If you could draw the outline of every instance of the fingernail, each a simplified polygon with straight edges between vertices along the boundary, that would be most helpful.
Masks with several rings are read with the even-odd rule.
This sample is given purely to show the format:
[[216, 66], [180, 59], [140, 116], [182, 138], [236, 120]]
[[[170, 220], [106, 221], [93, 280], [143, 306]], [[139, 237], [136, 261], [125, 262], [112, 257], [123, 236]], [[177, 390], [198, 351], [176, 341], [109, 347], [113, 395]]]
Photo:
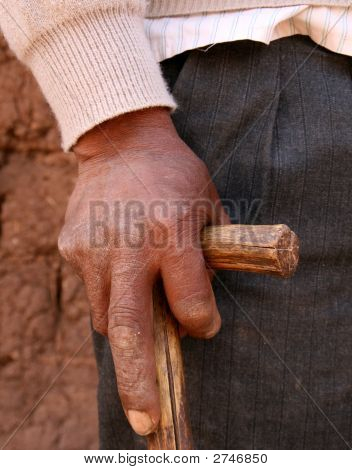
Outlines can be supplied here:
[[150, 416], [146, 412], [135, 410], [129, 410], [127, 413], [128, 420], [136, 433], [143, 436], [149, 434], [153, 431], [154, 424]]

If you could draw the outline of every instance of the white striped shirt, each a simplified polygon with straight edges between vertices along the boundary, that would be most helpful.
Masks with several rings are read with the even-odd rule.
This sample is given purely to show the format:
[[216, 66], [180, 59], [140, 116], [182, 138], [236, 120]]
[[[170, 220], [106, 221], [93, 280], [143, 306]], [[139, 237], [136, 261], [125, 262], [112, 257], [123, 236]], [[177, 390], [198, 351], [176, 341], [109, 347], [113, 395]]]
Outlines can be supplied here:
[[334, 7], [299, 5], [295, 6], [272, 8], [261, 8], [194, 15], [157, 18], [145, 20], [145, 28], [146, 34], [158, 62], [187, 50], [210, 47], [217, 43], [248, 39], [268, 44], [273, 40], [297, 34], [307, 35], [318, 44], [335, 52], [352, 56], [352, 9], [348, 7]]

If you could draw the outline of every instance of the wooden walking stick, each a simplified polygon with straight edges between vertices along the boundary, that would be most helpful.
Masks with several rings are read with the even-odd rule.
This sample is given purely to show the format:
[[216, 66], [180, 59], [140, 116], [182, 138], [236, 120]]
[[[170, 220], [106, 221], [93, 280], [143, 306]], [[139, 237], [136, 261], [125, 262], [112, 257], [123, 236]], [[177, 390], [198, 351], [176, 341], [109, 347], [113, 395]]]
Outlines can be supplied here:
[[[298, 259], [298, 238], [287, 226], [282, 225], [235, 225], [215, 226], [204, 228], [202, 235], [202, 248], [208, 266], [214, 269], [239, 270], [272, 275], [286, 278], [292, 275], [297, 267]], [[170, 311], [160, 282], [155, 286], [153, 299], [154, 303], [154, 323], [155, 353], [157, 369], [157, 378], [160, 392], [161, 410], [161, 418], [157, 431], [148, 436], [148, 449], [152, 450], [161, 449], [192, 449], [192, 436], [187, 411], [186, 394], [182, 361], [182, 355], [177, 323]]]

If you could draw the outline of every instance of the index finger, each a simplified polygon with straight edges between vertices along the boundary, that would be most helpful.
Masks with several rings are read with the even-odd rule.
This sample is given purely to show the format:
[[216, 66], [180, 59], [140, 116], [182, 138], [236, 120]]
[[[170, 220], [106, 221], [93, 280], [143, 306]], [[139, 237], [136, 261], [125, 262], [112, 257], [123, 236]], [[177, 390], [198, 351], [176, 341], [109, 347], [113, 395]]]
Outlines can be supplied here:
[[153, 317], [152, 294], [153, 277], [137, 261], [125, 258], [114, 263], [111, 275], [111, 287], [110, 302], [108, 314], [108, 336], [115, 367], [119, 396], [128, 419], [135, 432], [141, 435], [145, 435], [154, 431], [159, 421], [160, 413], [159, 391], [157, 385], [153, 335]]

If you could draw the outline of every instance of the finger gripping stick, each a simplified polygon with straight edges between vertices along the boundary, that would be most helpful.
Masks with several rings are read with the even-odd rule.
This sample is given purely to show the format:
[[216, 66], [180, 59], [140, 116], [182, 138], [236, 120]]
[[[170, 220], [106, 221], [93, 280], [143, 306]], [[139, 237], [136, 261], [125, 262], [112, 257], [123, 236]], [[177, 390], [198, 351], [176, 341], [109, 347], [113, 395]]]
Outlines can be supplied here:
[[[207, 264], [210, 268], [217, 269], [235, 270], [274, 275], [280, 277], [287, 278], [291, 276], [296, 269], [298, 262], [299, 245], [297, 236], [284, 224], [277, 225], [230, 225], [206, 227], [203, 231], [201, 237], [203, 253]], [[192, 435], [188, 417], [181, 347], [177, 323], [170, 311], [162, 286], [159, 280], [154, 289], [153, 299], [154, 307], [154, 338], [158, 385], [160, 393], [161, 415], [160, 423], [156, 431], [148, 436], [148, 449], [183, 450], [192, 448]]]

